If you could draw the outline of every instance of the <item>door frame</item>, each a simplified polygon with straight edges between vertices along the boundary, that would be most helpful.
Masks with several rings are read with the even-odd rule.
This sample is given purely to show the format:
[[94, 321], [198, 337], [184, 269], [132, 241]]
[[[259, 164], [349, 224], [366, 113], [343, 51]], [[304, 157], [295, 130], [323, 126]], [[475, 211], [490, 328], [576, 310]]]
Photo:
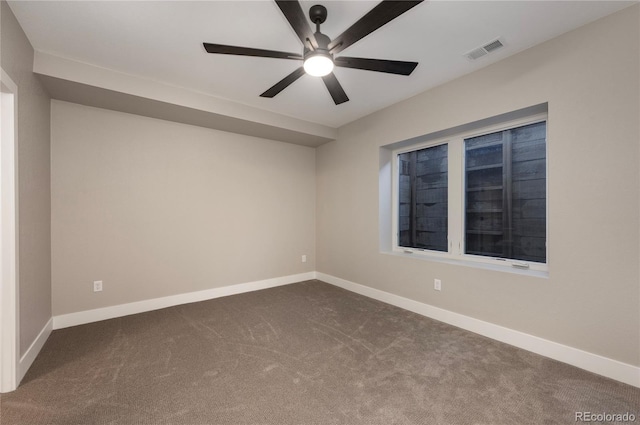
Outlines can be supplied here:
[[15, 390], [18, 384], [19, 358], [19, 332], [18, 241], [17, 235], [18, 221], [18, 205], [17, 190], [18, 174], [17, 157], [18, 135], [18, 87], [4, 70], [0, 68], [1, 75], [0, 84], [0, 202], [1, 209], [0, 222], [0, 355], [0, 392], [9, 392]]

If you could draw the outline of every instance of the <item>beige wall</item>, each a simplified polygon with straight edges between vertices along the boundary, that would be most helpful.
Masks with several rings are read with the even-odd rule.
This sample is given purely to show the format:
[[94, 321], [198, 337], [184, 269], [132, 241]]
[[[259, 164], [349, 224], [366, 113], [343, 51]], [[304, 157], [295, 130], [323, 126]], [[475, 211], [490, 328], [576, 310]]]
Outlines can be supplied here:
[[[510, 58], [371, 115], [340, 129], [338, 140], [318, 148], [317, 157], [317, 264], [318, 271], [635, 365], [640, 365], [639, 194], [639, 114], [639, 9], [636, 5]], [[548, 138], [549, 178], [549, 279], [392, 256], [379, 253], [378, 193], [379, 147], [384, 145], [545, 102], [549, 104]], [[443, 292], [433, 291], [433, 278], [443, 279]]]
[[[306, 272], [315, 270], [315, 149], [58, 101], [52, 101], [52, 257], [53, 313], [57, 315], [137, 301]], [[93, 280], [104, 280], [104, 292], [92, 293]], [[308, 255], [308, 263], [301, 263], [302, 254]]]
[[50, 103], [48, 95], [32, 72], [33, 62], [33, 49], [6, 2], [0, 1], [1, 11], [1, 66], [18, 87], [18, 146], [17, 150], [18, 164], [18, 250], [19, 264], [18, 273], [19, 287], [20, 353], [24, 354], [51, 317], [51, 262], [50, 239]]

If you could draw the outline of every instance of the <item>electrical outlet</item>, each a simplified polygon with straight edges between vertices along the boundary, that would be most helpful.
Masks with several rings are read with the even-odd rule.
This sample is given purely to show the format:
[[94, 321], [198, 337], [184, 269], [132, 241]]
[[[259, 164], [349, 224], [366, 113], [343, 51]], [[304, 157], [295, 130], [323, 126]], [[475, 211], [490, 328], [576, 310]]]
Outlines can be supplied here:
[[93, 291], [96, 292], [101, 292], [103, 289], [103, 282], [101, 281], [94, 281], [93, 284]]
[[306, 263], [307, 261], [307, 255], [302, 255], [301, 257], [301, 261], [302, 263]]
[[434, 289], [438, 291], [441, 291], [441, 285], [442, 283], [440, 279], [434, 279]]

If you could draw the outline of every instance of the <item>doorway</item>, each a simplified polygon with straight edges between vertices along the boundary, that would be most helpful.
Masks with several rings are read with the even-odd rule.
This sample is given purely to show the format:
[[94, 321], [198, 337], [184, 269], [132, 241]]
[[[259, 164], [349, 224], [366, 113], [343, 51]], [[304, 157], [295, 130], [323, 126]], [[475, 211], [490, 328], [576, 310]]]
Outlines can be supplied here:
[[0, 82], [0, 230], [0, 392], [7, 392], [15, 390], [18, 384], [18, 319], [18, 296], [17, 237], [16, 233], [17, 223], [17, 193], [16, 189], [17, 179], [16, 155], [17, 137], [17, 86], [5, 72], [0, 68], [1, 75]]

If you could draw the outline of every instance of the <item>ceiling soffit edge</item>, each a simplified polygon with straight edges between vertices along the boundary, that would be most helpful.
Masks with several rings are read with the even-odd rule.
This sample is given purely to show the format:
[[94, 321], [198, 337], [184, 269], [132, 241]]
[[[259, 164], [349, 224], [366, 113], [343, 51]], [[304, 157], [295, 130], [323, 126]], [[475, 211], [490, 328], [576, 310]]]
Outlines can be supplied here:
[[[40, 76], [53, 98], [93, 106], [173, 121], [196, 125], [308, 146], [317, 146], [337, 138], [337, 129], [332, 127], [299, 119], [181, 88], [60, 57], [46, 53], [35, 51], [33, 72]], [[148, 112], [141, 105], [151, 108]]]

